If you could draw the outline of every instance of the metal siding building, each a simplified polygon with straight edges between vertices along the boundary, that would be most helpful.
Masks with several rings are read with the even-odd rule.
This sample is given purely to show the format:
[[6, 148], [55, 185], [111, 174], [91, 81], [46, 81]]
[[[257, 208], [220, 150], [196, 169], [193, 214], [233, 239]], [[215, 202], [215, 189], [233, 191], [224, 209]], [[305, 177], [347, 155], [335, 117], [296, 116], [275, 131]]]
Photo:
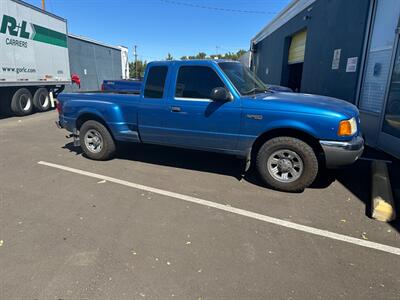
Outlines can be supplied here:
[[114, 80], [114, 79], [122, 79], [122, 73], [121, 50], [120, 48], [103, 44], [92, 40], [70, 34], [68, 37], [68, 42], [70, 66], [71, 74], [78, 74], [81, 80], [81, 86], [80, 90], [76, 85], [67, 86], [65, 90], [68, 92], [75, 91], [90, 91], [99, 90], [104, 79]]
[[252, 69], [267, 83], [288, 86], [300, 92], [324, 95], [343, 99], [359, 106], [363, 130], [367, 144], [384, 150], [400, 158], [400, 91], [400, 57], [396, 52], [399, 38], [400, 0], [294, 0], [252, 39]]

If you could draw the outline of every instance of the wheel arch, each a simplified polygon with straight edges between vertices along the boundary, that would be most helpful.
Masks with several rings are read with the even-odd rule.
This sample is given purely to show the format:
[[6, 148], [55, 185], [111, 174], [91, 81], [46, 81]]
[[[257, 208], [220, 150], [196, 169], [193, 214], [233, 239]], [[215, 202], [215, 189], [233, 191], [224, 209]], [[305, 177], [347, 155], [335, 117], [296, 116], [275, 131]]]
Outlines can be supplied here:
[[320, 144], [318, 139], [311, 134], [302, 130], [294, 128], [276, 128], [267, 131], [258, 136], [256, 140], [253, 142], [252, 147], [250, 153], [251, 160], [255, 161], [254, 159], [262, 145], [269, 140], [276, 137], [280, 137], [284, 136], [296, 138], [301, 140], [311, 146], [315, 153], [319, 162], [320, 163], [324, 163], [325, 159], [324, 158], [324, 153], [321, 145]]
[[105, 126], [113, 138], [114, 138], [113, 132], [112, 132], [107, 124], [102, 117], [94, 113], [90, 112], [86, 112], [84, 113], [80, 114], [76, 121], [75, 125], [77, 130], [80, 130], [81, 126], [87, 121], [96, 121], [100, 123], [104, 126]]

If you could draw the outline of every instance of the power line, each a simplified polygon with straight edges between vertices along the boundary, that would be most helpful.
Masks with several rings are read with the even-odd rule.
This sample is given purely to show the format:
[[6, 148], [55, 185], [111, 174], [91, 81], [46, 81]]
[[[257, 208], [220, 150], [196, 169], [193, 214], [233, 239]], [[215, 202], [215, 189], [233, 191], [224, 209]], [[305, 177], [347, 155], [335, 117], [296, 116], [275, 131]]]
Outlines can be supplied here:
[[258, 14], [278, 14], [275, 12], [260, 11], [250, 10], [245, 10], [228, 8], [216, 7], [203, 5], [190, 3], [172, 0], [159, 0], [162, 2], [170, 4], [184, 6], [196, 8], [212, 10], [220, 11], [237, 13]]

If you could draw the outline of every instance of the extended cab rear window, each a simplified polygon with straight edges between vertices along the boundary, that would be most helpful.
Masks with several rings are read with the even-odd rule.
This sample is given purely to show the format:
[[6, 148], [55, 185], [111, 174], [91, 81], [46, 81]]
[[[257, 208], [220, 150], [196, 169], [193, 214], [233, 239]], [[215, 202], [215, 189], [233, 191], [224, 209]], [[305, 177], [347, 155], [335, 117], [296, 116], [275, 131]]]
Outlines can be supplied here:
[[166, 66], [154, 66], [149, 69], [145, 86], [144, 95], [145, 98], [163, 98], [165, 83], [168, 71], [168, 67]]
[[216, 72], [212, 68], [205, 66], [182, 66], [179, 70], [176, 87], [175, 94], [175, 98], [185, 98], [206, 99], [210, 99], [211, 92], [214, 88], [221, 87], [226, 87]]

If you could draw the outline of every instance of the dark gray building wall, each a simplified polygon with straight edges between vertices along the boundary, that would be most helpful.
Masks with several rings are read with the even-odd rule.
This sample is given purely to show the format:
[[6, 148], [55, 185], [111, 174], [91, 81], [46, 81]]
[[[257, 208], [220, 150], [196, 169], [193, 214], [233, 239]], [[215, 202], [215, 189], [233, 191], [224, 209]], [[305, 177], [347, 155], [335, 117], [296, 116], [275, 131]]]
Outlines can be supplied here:
[[121, 79], [122, 75], [121, 54], [120, 50], [119, 50], [69, 36], [68, 41], [70, 68], [71, 74], [78, 74], [81, 80], [81, 86], [80, 90], [76, 85], [67, 86], [65, 91], [69, 92], [74, 91], [92, 91], [100, 89], [102, 81], [106, 79]]
[[[346, 100], [354, 103], [355, 101], [366, 28], [368, 19], [370, 0], [318, 0], [311, 5], [256, 45], [256, 52], [254, 56], [253, 65], [258, 75], [267, 83], [285, 85], [288, 53], [290, 38], [294, 33], [306, 28], [307, 34], [305, 57], [301, 87], [301, 92], [325, 95]], [[346, 73], [346, 66], [348, 57], [358, 57], [357, 73]], [[334, 49], [342, 49], [339, 70], [332, 70], [332, 62]], [[267, 76], [266, 71], [267, 67], [269, 71]]]

